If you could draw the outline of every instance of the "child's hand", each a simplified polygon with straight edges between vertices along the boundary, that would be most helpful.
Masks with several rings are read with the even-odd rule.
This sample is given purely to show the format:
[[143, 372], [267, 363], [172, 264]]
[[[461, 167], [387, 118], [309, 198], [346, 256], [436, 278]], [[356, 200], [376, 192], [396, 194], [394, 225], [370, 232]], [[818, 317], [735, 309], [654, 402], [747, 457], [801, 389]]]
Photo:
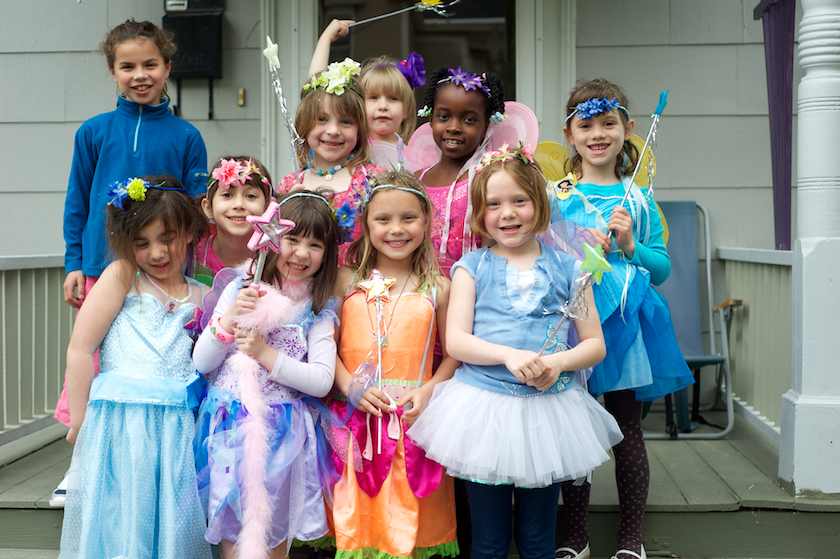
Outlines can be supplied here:
[[409, 403], [411, 403], [410, 409], [405, 409], [402, 417], [403, 423], [406, 427], [410, 427], [418, 419], [420, 414], [425, 410], [431, 397], [432, 389], [426, 388], [431, 386], [427, 384], [419, 388], [409, 391], [399, 402], [399, 406], [405, 406]]
[[334, 42], [339, 38], [345, 36], [349, 33], [349, 25], [356, 22], [353, 20], [343, 20], [334, 19], [330, 23], [321, 36], [330, 40], [330, 42]]
[[86, 278], [81, 270], [75, 270], [67, 274], [63, 285], [64, 299], [71, 307], [79, 309], [86, 294], [85, 289]]
[[260, 362], [260, 358], [265, 350], [269, 348], [263, 337], [252, 331], [247, 331], [237, 328], [234, 330], [235, 340], [240, 351]]
[[304, 191], [305, 189], [304, 185], [300, 184], [302, 183], [295, 182], [289, 189], [287, 192], [290, 193], [301, 191]]
[[539, 376], [526, 383], [526, 384], [535, 388], [540, 391], [545, 391], [552, 387], [557, 381], [562, 371], [560, 367], [556, 367], [552, 368], [547, 366], [544, 372]]
[[505, 361], [505, 365], [511, 373], [515, 375], [520, 382], [531, 384], [528, 382], [541, 376], [547, 368], [544, 362], [535, 352], [522, 350], [517, 350], [511, 348]]
[[71, 427], [66, 436], [66, 440], [71, 444], [75, 444], [77, 436], [78, 436], [78, 429], [74, 427], [71, 426]]
[[256, 290], [250, 287], [240, 290], [231, 308], [234, 310], [234, 316], [237, 317], [252, 312], [256, 307], [259, 301], [259, 298], [264, 296], [268, 291], [260, 290], [258, 295]]
[[608, 229], [614, 233], [617, 242], [628, 259], [632, 259], [635, 249], [635, 241], [633, 235], [633, 222], [627, 210], [621, 206], [616, 206], [613, 210], [609, 221]]
[[356, 407], [360, 411], [371, 414], [377, 417], [382, 417], [382, 410], [389, 411], [391, 407], [391, 401], [385, 393], [380, 390], [375, 386], [371, 386], [366, 390]]
[[598, 244], [600, 244], [603, 250], [605, 255], [610, 254], [611, 241], [608, 235], [595, 228], [587, 228], [588, 230], [593, 236]]

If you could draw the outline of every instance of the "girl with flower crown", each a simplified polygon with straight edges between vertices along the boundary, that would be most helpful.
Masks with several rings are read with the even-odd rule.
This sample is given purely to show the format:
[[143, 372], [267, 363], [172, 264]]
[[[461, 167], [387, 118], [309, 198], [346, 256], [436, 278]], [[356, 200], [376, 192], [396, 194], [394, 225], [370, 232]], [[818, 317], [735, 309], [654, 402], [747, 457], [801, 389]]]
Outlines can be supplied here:
[[[194, 413], [203, 385], [193, 363], [191, 325], [195, 324], [205, 286], [185, 276], [188, 251], [202, 238], [206, 225], [204, 216], [176, 178], [164, 175], [123, 180], [112, 187], [106, 225], [110, 247], [117, 259], [104, 270], [78, 314], [67, 353], [67, 390], [69, 394], [71, 427], [66, 439], [75, 444], [69, 474], [60, 553], [60, 559], [103, 557], [152, 557], [177, 559], [211, 559], [211, 549], [203, 537], [205, 521], [195, 481], [195, 463], [193, 451]], [[101, 373], [94, 378], [94, 354], [99, 349]]]
[[226, 559], [241, 557], [285, 557], [294, 539], [313, 540], [327, 534], [327, 520], [323, 494], [335, 481], [325, 437], [318, 423], [320, 400], [333, 386], [336, 356], [335, 329], [339, 300], [331, 295], [337, 268], [338, 223], [328, 200], [319, 193], [297, 192], [285, 196], [278, 203], [288, 230], [282, 234], [280, 253], [268, 252], [261, 278], [254, 278], [255, 261], [249, 261], [241, 267], [245, 274], [227, 285], [212, 313], [211, 321], [199, 338], [193, 354], [198, 372], [212, 375], [209, 391], [199, 410], [195, 443], [199, 487], [207, 512], [206, 540], [221, 546]]
[[[646, 189], [641, 189], [629, 180], [640, 161], [639, 151], [630, 140], [634, 125], [627, 109], [628, 99], [618, 86], [606, 80], [580, 81], [573, 90], [567, 105], [564, 132], [573, 151], [567, 165], [568, 177], [555, 185], [556, 204], [564, 219], [588, 227], [607, 255], [612, 268], [594, 288], [594, 295], [608, 350], [605, 360], [596, 366], [589, 381], [589, 391], [596, 396], [603, 395], [606, 408], [615, 416], [625, 437], [614, 449], [621, 519], [614, 559], [640, 559], [645, 557], [641, 528], [649, 486], [649, 468], [641, 424], [643, 404], [690, 385], [694, 381], [677, 344], [666, 302], [652, 287], [665, 281], [670, 273], [670, 261], [663, 239], [663, 226], [655, 204]], [[556, 556], [565, 559], [586, 559], [590, 556], [588, 523], [589, 483], [576, 486], [568, 483], [562, 489], [568, 536]]]
[[[364, 90], [367, 119], [370, 135], [369, 139], [372, 162], [389, 169], [397, 169], [401, 164], [406, 171], [412, 171], [408, 162], [404, 161], [403, 148], [413, 133], [416, 125], [416, 103], [413, 90], [420, 88], [426, 83], [423, 57], [414, 51], [404, 60], [400, 61], [385, 55], [366, 60], [361, 71], [361, 85]], [[309, 74], [313, 75], [327, 67], [331, 43], [348, 33], [353, 20], [333, 20], [321, 35], [312, 58]]]
[[273, 188], [269, 172], [256, 158], [242, 155], [228, 158], [221, 158], [212, 171], [207, 184], [207, 191], [201, 201], [201, 207], [210, 223], [215, 225], [214, 230], [198, 244], [194, 252], [192, 276], [211, 287], [214, 276], [223, 268], [234, 268], [254, 256], [247, 244], [253, 231], [245, 217], [262, 215], [273, 198]]
[[432, 363], [432, 351], [437, 335], [443, 340], [450, 282], [439, 274], [429, 235], [431, 203], [419, 182], [412, 175], [387, 172], [373, 178], [360, 216], [364, 234], [352, 244], [347, 256], [352, 268], [340, 268], [338, 282], [349, 294], [343, 303], [335, 386], [338, 394], [331, 407], [338, 417], [347, 418], [346, 427], [331, 434], [336, 464], [343, 474], [334, 489], [333, 521], [334, 537], [316, 544], [335, 545], [337, 559], [372, 557], [429, 559], [432, 555], [451, 556], [458, 555], [452, 478], [445, 476], [442, 467], [428, 459], [406, 433], [406, 428], [421, 416], [436, 384], [452, 376], [457, 362], [446, 356], [435, 370]]
[[[576, 385], [574, 371], [595, 365], [603, 358], [606, 350], [590, 288], [576, 295], [582, 265], [576, 259], [542, 244], [535, 236], [549, 226], [550, 211], [542, 174], [525, 148], [506, 148], [488, 153], [477, 167], [470, 200], [475, 211], [470, 221], [473, 232], [492, 239], [496, 244], [466, 254], [453, 267], [452, 289], [447, 328], [446, 347], [452, 357], [463, 361], [452, 379], [437, 386], [427, 409], [407, 433], [431, 458], [446, 467], [448, 474], [466, 480], [472, 523], [472, 559], [498, 559], [507, 557], [513, 535], [520, 557], [532, 559], [554, 556], [554, 529], [561, 481], [585, 479], [597, 466], [609, 459], [608, 449], [622, 438], [615, 420], [584, 389]], [[580, 341], [573, 349], [567, 346], [569, 319], [573, 322]], [[512, 496], [517, 506], [511, 531]], [[584, 298], [585, 304], [563, 303]]]
[[[309, 191], [323, 189], [332, 193], [332, 206], [343, 220], [354, 222], [360, 205], [364, 199], [367, 177], [384, 169], [370, 163], [370, 150], [366, 139], [369, 133], [365, 112], [363, 91], [357, 81], [360, 71], [360, 64], [348, 58], [342, 62], [334, 63], [303, 86], [302, 99], [295, 116], [295, 127], [303, 141], [302, 152], [298, 153], [298, 159], [303, 171], [286, 175], [278, 186], [278, 192], [302, 189]], [[347, 245], [341, 244], [339, 254], [339, 265], [344, 264]], [[357, 223], [352, 234], [352, 239], [358, 238], [360, 230]], [[348, 237], [341, 242], [349, 241]]]

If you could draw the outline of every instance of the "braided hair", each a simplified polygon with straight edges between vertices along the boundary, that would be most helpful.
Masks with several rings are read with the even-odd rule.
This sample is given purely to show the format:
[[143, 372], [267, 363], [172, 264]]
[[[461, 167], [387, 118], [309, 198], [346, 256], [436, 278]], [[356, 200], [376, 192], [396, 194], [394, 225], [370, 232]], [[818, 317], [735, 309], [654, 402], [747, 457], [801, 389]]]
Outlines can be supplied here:
[[[505, 88], [501, 79], [495, 74], [488, 71], [485, 75], [484, 85], [490, 90], [490, 96], [484, 95], [485, 113], [488, 120], [491, 116], [498, 112], [504, 115], [505, 109]], [[424, 105], [433, 111], [436, 96], [438, 91], [443, 87], [453, 82], [444, 81], [449, 75], [450, 68], [442, 66], [436, 69], [427, 79], [427, 84], [424, 96]]]

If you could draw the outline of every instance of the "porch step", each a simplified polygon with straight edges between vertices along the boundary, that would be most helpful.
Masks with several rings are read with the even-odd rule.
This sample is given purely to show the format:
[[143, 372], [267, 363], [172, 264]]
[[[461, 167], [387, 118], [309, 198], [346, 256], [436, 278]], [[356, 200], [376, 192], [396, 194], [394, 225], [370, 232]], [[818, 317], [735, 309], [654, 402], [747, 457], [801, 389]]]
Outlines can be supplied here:
[[51, 550], [29, 549], [16, 549], [0, 548], [0, 559], [57, 559], [59, 554], [58, 549]]

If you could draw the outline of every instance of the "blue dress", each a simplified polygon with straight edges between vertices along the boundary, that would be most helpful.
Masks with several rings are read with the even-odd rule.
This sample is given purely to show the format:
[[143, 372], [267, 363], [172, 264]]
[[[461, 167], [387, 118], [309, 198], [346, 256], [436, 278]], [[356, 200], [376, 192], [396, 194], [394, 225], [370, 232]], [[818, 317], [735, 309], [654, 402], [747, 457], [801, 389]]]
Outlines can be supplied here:
[[[595, 467], [609, 460], [608, 450], [624, 438], [614, 418], [576, 382], [573, 374], [562, 373], [554, 386], [542, 392], [521, 382], [503, 365], [484, 366], [462, 363], [453, 378], [436, 386], [428, 406], [406, 434], [426, 452], [427, 456], [446, 467], [448, 474], [479, 483], [495, 485], [505, 484], [529, 488], [545, 487], [555, 483], [587, 477]], [[464, 255], [452, 269], [462, 268], [474, 278], [476, 293], [473, 334], [483, 340], [508, 347], [537, 352], [545, 345], [547, 354], [566, 349], [569, 320], [561, 322], [560, 309], [569, 298], [580, 272], [579, 263], [572, 257], [541, 244], [541, 254], [532, 266], [533, 284], [526, 300], [520, 296], [518, 269], [486, 247]]]
[[[693, 379], [676, 341], [667, 302], [651, 285], [664, 283], [670, 273], [670, 261], [663, 239], [663, 226], [655, 205], [649, 209], [644, 190], [634, 187], [624, 205], [633, 220], [636, 248], [632, 259], [626, 258], [614, 238], [608, 259], [613, 271], [604, 274], [601, 283], [593, 286], [593, 292], [602, 325], [607, 351], [605, 360], [595, 367], [589, 382], [589, 391], [597, 397], [606, 392], [632, 389], [637, 401], [652, 401], [692, 384]], [[567, 190], [555, 189], [556, 200], [552, 200], [552, 222], [557, 219], [558, 208], [564, 220], [607, 233], [607, 227], [613, 208], [620, 203], [625, 193], [625, 184], [606, 185], [580, 184]]]
[[[187, 559], [212, 557], [209, 544], [204, 540], [205, 520], [195, 481], [196, 472], [193, 452], [194, 414], [202, 388], [202, 379], [195, 373], [191, 356], [193, 341], [184, 327], [193, 317], [197, 305], [186, 302], [169, 314], [155, 297], [132, 287], [100, 347], [100, 373], [92, 382], [85, 420], [78, 435], [72, 458], [62, 533], [60, 558], [168, 558]], [[201, 288], [189, 278], [194, 301], [200, 298]]]

